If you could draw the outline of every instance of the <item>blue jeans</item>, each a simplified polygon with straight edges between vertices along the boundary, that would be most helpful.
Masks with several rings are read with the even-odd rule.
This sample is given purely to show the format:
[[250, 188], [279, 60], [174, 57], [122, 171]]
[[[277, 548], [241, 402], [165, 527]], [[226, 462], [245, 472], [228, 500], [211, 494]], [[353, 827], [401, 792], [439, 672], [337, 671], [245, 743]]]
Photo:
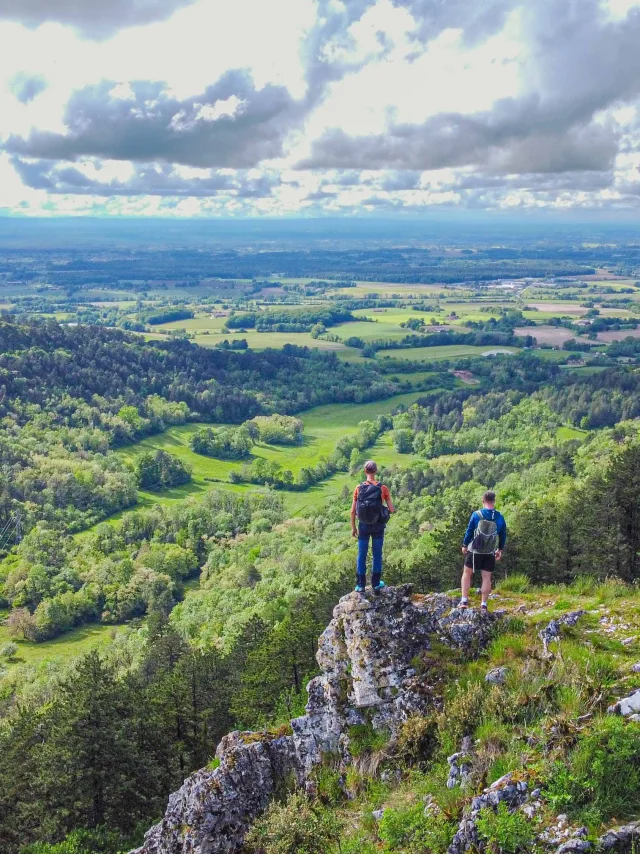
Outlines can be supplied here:
[[384, 538], [384, 533], [364, 533], [361, 529], [358, 536], [357, 577], [357, 583], [365, 587], [366, 580], [366, 564], [369, 546], [369, 540], [371, 537], [372, 547], [372, 572], [371, 581], [372, 587], [376, 587], [380, 582], [382, 574], [382, 558]]

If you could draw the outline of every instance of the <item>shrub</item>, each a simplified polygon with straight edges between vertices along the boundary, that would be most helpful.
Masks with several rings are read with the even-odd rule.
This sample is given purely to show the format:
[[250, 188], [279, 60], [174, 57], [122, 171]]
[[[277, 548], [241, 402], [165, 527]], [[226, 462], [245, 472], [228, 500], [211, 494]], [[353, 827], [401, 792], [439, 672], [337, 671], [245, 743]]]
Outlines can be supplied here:
[[531, 850], [534, 846], [536, 831], [530, 820], [522, 813], [518, 811], [510, 812], [505, 803], [501, 802], [495, 812], [492, 808], [487, 808], [480, 811], [476, 823], [480, 835], [488, 844], [492, 848], [504, 854], [520, 854]]
[[430, 759], [437, 745], [437, 723], [433, 717], [421, 717], [416, 715], [409, 718], [403, 725], [398, 738], [397, 750], [399, 757], [409, 764], [417, 764]]
[[325, 854], [340, 837], [340, 828], [334, 815], [325, 809], [313, 804], [301, 794], [297, 793], [290, 796], [285, 803], [273, 803], [264, 815], [256, 823], [244, 841], [247, 852], [270, 854]]
[[445, 854], [454, 836], [456, 824], [446, 819], [443, 815], [426, 813], [422, 802], [406, 808], [386, 809], [379, 825], [379, 836], [385, 844], [385, 851], [401, 850], [410, 854], [421, 854], [426, 850], [434, 854]]
[[566, 808], [570, 813], [581, 815], [590, 823], [595, 825], [614, 817], [619, 820], [637, 814], [640, 809], [640, 727], [627, 723], [618, 715], [597, 719], [592, 730], [582, 736], [566, 762], [557, 762], [550, 778], [549, 795], [551, 802], [558, 807]]
[[19, 649], [17, 643], [9, 642], [4, 644], [0, 650], [0, 657], [10, 660], [14, 658], [17, 653]]
[[128, 840], [124, 840], [119, 833], [102, 828], [91, 831], [85, 830], [77, 830], [71, 833], [64, 841], [57, 843], [48, 843], [40, 842], [29, 845], [21, 849], [21, 854], [117, 854], [131, 844]]

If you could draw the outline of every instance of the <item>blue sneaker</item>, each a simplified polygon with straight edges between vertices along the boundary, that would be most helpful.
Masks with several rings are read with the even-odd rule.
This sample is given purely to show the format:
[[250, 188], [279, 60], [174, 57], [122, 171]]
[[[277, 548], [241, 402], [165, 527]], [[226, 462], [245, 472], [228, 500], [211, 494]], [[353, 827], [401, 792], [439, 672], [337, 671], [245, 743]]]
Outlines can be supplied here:
[[365, 588], [363, 585], [359, 584], [357, 584], [355, 588], [355, 592], [360, 593], [361, 593], [365, 592]]
[[373, 592], [378, 593], [383, 590], [386, 586], [385, 582], [381, 580], [377, 586], [373, 587]]

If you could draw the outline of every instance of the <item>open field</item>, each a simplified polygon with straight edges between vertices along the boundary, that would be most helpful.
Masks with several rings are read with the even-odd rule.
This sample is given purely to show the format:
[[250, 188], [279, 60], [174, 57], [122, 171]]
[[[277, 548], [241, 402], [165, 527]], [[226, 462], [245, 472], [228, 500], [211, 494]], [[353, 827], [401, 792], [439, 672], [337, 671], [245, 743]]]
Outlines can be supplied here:
[[[254, 446], [252, 456], [244, 459], [260, 457], [274, 461], [296, 474], [305, 466], [313, 466], [321, 456], [328, 456], [342, 436], [355, 431], [360, 421], [372, 419], [381, 414], [391, 412], [400, 405], [409, 406], [426, 393], [416, 391], [373, 402], [360, 404], [334, 404], [317, 407], [299, 415], [304, 423], [305, 443], [299, 446], [282, 446], [259, 444]], [[219, 460], [194, 453], [189, 446], [189, 439], [199, 428], [213, 425], [196, 423], [171, 428], [162, 434], [147, 438], [118, 452], [121, 457], [133, 463], [140, 454], [159, 448], [173, 454], [193, 467], [193, 481], [183, 486], [156, 492], [140, 491], [138, 505], [111, 517], [109, 521], [116, 521], [125, 514], [153, 504], [174, 504], [219, 488], [236, 492], [255, 491], [263, 488], [249, 484], [232, 484], [228, 482], [229, 472], [241, 469], [243, 461]], [[321, 504], [328, 495], [335, 494], [342, 486], [340, 473], [305, 492], [282, 492], [288, 509], [306, 506], [305, 496]], [[372, 450], [372, 454], [380, 451], [382, 464], [389, 465], [398, 461], [399, 457], [390, 444], [391, 436], [383, 436]]]
[[154, 326], [158, 331], [181, 330], [192, 332], [200, 332], [205, 331], [220, 332], [225, 324], [227, 318], [223, 317], [217, 318], [212, 317], [208, 314], [198, 314], [195, 318], [189, 319], [184, 319]]
[[412, 332], [410, 330], [401, 328], [397, 323], [391, 322], [387, 322], [386, 318], [382, 319], [376, 318], [375, 322], [356, 321], [344, 323], [331, 327], [330, 332], [338, 335], [344, 339], [355, 336], [360, 338], [366, 341], [375, 339], [400, 340]]
[[280, 349], [286, 344], [325, 350], [334, 350], [339, 351], [348, 349], [345, 345], [337, 342], [332, 342], [321, 339], [315, 339], [308, 333], [274, 332], [239, 332], [235, 330], [227, 334], [215, 334], [208, 335], [196, 334], [195, 341], [199, 346], [212, 348], [225, 339], [230, 341], [234, 339], [245, 339], [251, 349], [260, 350], [270, 348]]
[[591, 358], [590, 354], [576, 351], [570, 351], [558, 349], [537, 349], [532, 351], [535, 355], [535, 356], [546, 361], [555, 362], [564, 362], [571, 356], [573, 356], [588, 360]]
[[557, 431], [557, 438], [563, 441], [576, 440], [576, 439], [581, 440], [585, 439], [589, 432], [584, 430], [570, 426], [560, 426]]
[[493, 354], [497, 351], [513, 354], [519, 352], [518, 348], [512, 347], [495, 347], [487, 346], [483, 347], [467, 345], [443, 345], [445, 346], [420, 347], [397, 350], [380, 351], [376, 357], [380, 359], [386, 358], [428, 362], [432, 361], [453, 359], [463, 357], [479, 356]]
[[18, 651], [13, 659], [7, 663], [8, 670], [24, 665], [35, 667], [43, 663], [52, 664], [59, 663], [85, 654], [94, 649], [105, 647], [112, 642], [119, 632], [123, 631], [122, 627], [92, 624], [87, 626], [80, 627], [52, 640], [38, 643], [22, 640], [16, 640], [11, 638], [5, 625], [0, 625], [0, 647], [11, 640], [18, 645]]
[[[579, 302], [545, 301], [533, 301], [527, 300], [527, 305], [533, 309], [533, 315], [537, 312], [556, 316], [573, 315], [585, 315], [588, 309], [581, 306]], [[526, 311], [525, 316], [529, 313]]]
[[368, 294], [377, 293], [383, 297], [396, 293], [406, 298], [413, 296], [420, 298], [436, 298], [438, 295], [447, 296], [447, 291], [443, 285], [433, 284], [418, 284], [375, 282], [367, 282], [357, 281], [355, 287], [344, 288], [336, 290], [339, 293], [346, 294], [357, 298], [362, 297]]
[[636, 338], [640, 338], [640, 328], [635, 329], [617, 330], [609, 330], [598, 333], [597, 340], [602, 342], [609, 343], [622, 340], [629, 337]]
[[514, 330], [516, 335], [522, 336], [529, 335], [534, 336], [539, 344], [549, 344], [553, 346], [561, 347], [565, 340], [576, 339], [576, 334], [562, 327], [558, 327], [543, 325], [532, 327], [519, 327]]

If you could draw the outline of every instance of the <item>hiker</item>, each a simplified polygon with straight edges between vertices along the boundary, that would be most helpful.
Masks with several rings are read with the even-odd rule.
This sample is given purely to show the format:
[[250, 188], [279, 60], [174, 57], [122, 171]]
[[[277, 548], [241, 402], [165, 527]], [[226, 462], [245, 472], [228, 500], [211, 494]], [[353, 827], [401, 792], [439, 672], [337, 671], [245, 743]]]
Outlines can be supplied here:
[[[386, 586], [382, 578], [382, 554], [385, 528], [391, 513], [395, 512], [388, 487], [382, 484], [376, 479], [377, 465], [372, 459], [364, 464], [366, 480], [355, 488], [351, 512], [352, 536], [358, 539], [358, 555], [357, 559], [356, 592], [364, 592], [366, 581], [366, 564], [370, 538], [372, 543], [372, 566], [371, 585], [374, 592], [379, 592]], [[356, 517], [359, 521], [356, 528]]]
[[468, 608], [468, 600], [472, 577], [475, 570], [480, 570], [482, 575], [481, 598], [481, 608], [486, 611], [488, 607], [487, 601], [492, 588], [492, 575], [496, 562], [501, 559], [507, 536], [506, 523], [501, 513], [495, 509], [496, 495], [492, 490], [484, 493], [482, 508], [472, 514], [463, 540], [462, 552], [465, 556], [462, 580], [462, 595], [459, 607], [463, 609]]

